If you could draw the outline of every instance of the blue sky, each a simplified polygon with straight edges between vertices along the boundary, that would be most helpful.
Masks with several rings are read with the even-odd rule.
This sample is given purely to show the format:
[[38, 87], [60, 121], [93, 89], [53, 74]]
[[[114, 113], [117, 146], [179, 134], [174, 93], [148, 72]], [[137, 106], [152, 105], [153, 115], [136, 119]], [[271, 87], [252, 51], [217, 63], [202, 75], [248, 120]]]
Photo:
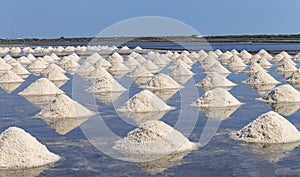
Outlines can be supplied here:
[[94, 36], [111, 25], [126, 19], [142, 16], [161, 16], [175, 19], [183, 22], [191, 26], [203, 35], [253, 34], [296, 34], [300, 33], [300, 25], [299, 21], [300, 13], [299, 9], [300, 5], [300, 0], [188, 0], [184, 1], [168, 0], [108, 0], [106, 1], [98, 0], [0, 0], [1, 4], [0, 17], [0, 38], [29, 38], [33, 37], [40, 38], [75, 37], [80, 37], [84, 36], [89, 37]]

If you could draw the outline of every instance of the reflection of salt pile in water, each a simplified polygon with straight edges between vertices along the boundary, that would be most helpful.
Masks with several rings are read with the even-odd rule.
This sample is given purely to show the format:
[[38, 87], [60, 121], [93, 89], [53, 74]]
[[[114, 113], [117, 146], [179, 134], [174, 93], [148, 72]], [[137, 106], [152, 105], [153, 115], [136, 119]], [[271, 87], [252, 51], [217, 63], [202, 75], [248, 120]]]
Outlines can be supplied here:
[[196, 84], [205, 90], [209, 90], [211, 89], [220, 87], [221, 88], [227, 88], [229, 89], [237, 85], [235, 84], [222, 75], [215, 72], [210, 72], [212, 73], [208, 73], [207, 75], [203, 80]]
[[215, 88], [215, 89], [205, 92], [202, 96], [193, 103], [194, 106], [205, 107], [225, 107], [238, 106], [242, 104], [232, 95], [225, 89], [221, 88]]
[[152, 89], [178, 89], [183, 87], [170, 77], [162, 73], [160, 73], [150, 78], [146, 83], [142, 84], [141, 88]]
[[87, 89], [87, 91], [94, 93], [112, 92], [123, 92], [127, 90], [117, 81], [113, 78], [103, 76], [105, 77], [98, 78], [92, 86]]
[[41, 144], [37, 139], [33, 137], [22, 129], [15, 127], [10, 127], [0, 134], [0, 140], [0, 168], [11, 168], [15, 169], [20, 168], [29, 168], [43, 166], [48, 164], [57, 162], [60, 158], [60, 157], [48, 151], [47, 147]]
[[144, 90], [136, 94], [132, 97], [119, 108], [118, 111], [123, 112], [152, 112], [167, 111], [175, 108], [169, 106], [154, 94], [151, 92], [147, 90]]
[[272, 108], [275, 111], [280, 114], [287, 116], [294, 114], [300, 107], [300, 104], [298, 103], [269, 103], [269, 104]]
[[39, 117], [46, 118], [56, 118], [60, 119], [67, 118], [89, 117], [95, 114], [77, 102], [73, 100], [67, 96], [63, 94], [60, 95], [58, 95], [54, 101], [53, 101], [43, 109], [41, 111], [38, 115]]
[[284, 84], [286, 85], [283, 85], [276, 87], [267, 93], [261, 98], [259, 100], [266, 102], [300, 102], [300, 93], [294, 88], [290, 85], [288, 84]]
[[279, 82], [269, 74], [267, 72], [263, 71], [259, 71], [255, 73], [252, 73], [250, 74], [248, 79], [245, 81], [244, 82], [248, 84], [277, 84], [281, 82]]
[[12, 71], [10, 70], [7, 71], [3, 74], [0, 76], [0, 83], [19, 83], [25, 81], [22, 78]]
[[30, 76], [30, 72], [20, 64], [18, 63], [10, 70], [12, 71], [21, 77], [25, 79], [26, 78], [28, 77], [29, 74]]
[[64, 93], [63, 91], [58, 88], [49, 80], [45, 78], [41, 78], [37, 80], [30, 85], [21, 92], [20, 91], [19, 95], [26, 96], [43, 95], [55, 95]]
[[220, 120], [224, 120], [230, 117], [232, 113], [233, 114], [239, 107], [240, 106], [235, 106], [233, 107], [228, 107], [220, 108], [212, 107], [214, 108], [208, 107], [199, 107], [200, 112], [201, 111], [209, 118]]
[[116, 142], [114, 148], [118, 150], [123, 153], [126, 157], [136, 161], [143, 160], [147, 157], [146, 159], [154, 160], [168, 154], [174, 154], [187, 151], [195, 150], [199, 146], [195, 143], [191, 142], [178, 131], [174, 129], [170, 126], [160, 121], [147, 121], [134, 130], [128, 133], [126, 137]]
[[277, 113], [272, 111], [269, 112], [262, 115], [252, 122], [247, 125], [239, 131], [238, 131], [236, 135], [238, 140], [240, 140], [248, 142], [269, 143], [286, 143], [298, 141], [300, 140], [300, 133], [295, 126], [291, 124], [288, 120], [281, 116]]

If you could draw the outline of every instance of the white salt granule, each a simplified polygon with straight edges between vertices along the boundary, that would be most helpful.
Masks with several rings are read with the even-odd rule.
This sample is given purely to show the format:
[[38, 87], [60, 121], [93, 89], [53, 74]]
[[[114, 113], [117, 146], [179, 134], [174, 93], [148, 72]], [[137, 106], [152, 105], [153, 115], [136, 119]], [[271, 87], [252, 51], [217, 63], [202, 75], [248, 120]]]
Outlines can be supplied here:
[[30, 168], [42, 166], [53, 163], [57, 162], [61, 158], [53, 153], [52, 153], [34, 137], [20, 128], [14, 127], [10, 127], [0, 134], [0, 168], [8, 169], [25, 168]]
[[116, 142], [114, 148], [119, 150], [124, 154], [129, 156], [150, 155], [163, 155], [180, 153], [181, 152], [194, 150], [198, 148], [198, 144], [191, 142], [178, 131], [161, 121], [147, 121], [139, 126], [134, 130], [128, 133], [126, 137]]
[[152, 89], [177, 89], [184, 88], [169, 76], [162, 73], [159, 74], [154, 76], [149, 79], [146, 83], [142, 84], [141, 88]]
[[223, 88], [215, 88], [215, 89], [205, 92], [200, 98], [195, 101], [192, 105], [202, 107], [225, 107], [238, 106], [242, 104], [232, 95], [225, 89]]
[[41, 78], [37, 80], [30, 85], [21, 92], [18, 94], [23, 96], [46, 95], [53, 95], [65, 93], [63, 91], [56, 87], [54, 83], [53, 83], [49, 80], [45, 78]]
[[272, 111], [269, 112], [264, 114], [260, 116], [255, 120], [237, 132], [236, 137], [237, 135], [236, 139], [248, 142], [265, 143], [286, 143], [298, 141], [300, 140], [300, 133], [295, 126], [291, 124], [288, 120], [281, 116], [277, 113]]
[[99, 93], [116, 92], [123, 92], [127, 90], [119, 83], [119, 82], [112, 78], [103, 76], [105, 77], [98, 78], [92, 86], [87, 89], [87, 91], [94, 93]]
[[10, 70], [7, 71], [3, 74], [0, 76], [0, 83], [14, 83], [23, 82], [24, 80], [19, 76], [17, 74]]
[[278, 86], [271, 90], [267, 93], [261, 98], [259, 100], [266, 102], [277, 102], [275, 103], [282, 102], [300, 102], [300, 92], [298, 91], [290, 85], [289, 84], [285, 84], [285, 85]]
[[49, 104], [43, 109], [38, 114], [39, 117], [46, 118], [56, 118], [61, 119], [65, 118], [88, 117], [93, 116], [95, 113], [89, 110], [77, 102], [73, 100], [69, 97], [67, 95], [61, 94], [56, 97], [54, 101], [53, 101]]
[[267, 72], [263, 71], [259, 71], [255, 73], [251, 73], [249, 76], [249, 78], [245, 81], [244, 82], [244, 83], [251, 84], [277, 84], [281, 82], [279, 82], [269, 74]]
[[215, 72], [210, 72], [212, 73], [208, 73], [207, 75], [203, 80], [196, 84], [202, 88], [206, 88], [210, 89], [219, 87], [222, 88], [230, 88], [235, 86], [238, 85], [232, 82], [222, 75]]
[[134, 112], [138, 113], [143, 112], [154, 112], [167, 111], [175, 108], [169, 106], [163, 101], [161, 99], [151, 92], [147, 90], [144, 90], [136, 94], [132, 97], [119, 108], [118, 111], [123, 112], [130, 112], [134, 113]]

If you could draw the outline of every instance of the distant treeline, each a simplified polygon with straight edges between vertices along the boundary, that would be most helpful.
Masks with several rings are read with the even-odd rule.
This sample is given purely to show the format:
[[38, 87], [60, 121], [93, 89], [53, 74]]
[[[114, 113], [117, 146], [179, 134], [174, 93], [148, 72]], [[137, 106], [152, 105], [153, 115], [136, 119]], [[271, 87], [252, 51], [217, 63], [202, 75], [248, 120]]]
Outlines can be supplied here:
[[14, 43], [15, 44], [22, 43], [20, 44], [33, 43], [49, 43], [53, 42], [58, 43], [64, 43], [68, 42], [73, 43], [85, 42], [87, 43], [92, 41], [95, 42], [164, 42], [168, 41], [181, 42], [198, 42], [202, 41], [215, 42], [300, 42], [300, 34], [294, 34], [292, 35], [239, 35], [217, 36], [203, 36], [203, 37], [195, 35], [191, 36], [177, 36], [155, 37], [116, 37], [94, 38], [90, 37], [76, 38], [68, 38], [62, 37], [54, 39], [41, 39], [35, 38], [13, 39], [0, 39], [0, 44], [6, 44], [6, 43], [10, 44]]

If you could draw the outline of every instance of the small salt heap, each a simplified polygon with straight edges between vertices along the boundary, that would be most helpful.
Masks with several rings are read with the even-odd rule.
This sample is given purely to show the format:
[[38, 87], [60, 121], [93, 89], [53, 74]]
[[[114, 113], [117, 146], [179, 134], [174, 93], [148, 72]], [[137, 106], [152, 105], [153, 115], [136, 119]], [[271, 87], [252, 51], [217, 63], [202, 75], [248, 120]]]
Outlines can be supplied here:
[[60, 59], [55, 53], [51, 53], [50, 57], [57, 61], [61, 60]]
[[298, 69], [295, 71], [288, 77], [287, 78], [286, 80], [290, 82], [296, 83], [300, 83], [300, 69]]
[[215, 88], [230, 88], [236, 86], [236, 84], [235, 84], [222, 75], [219, 74], [215, 72], [210, 72], [212, 73], [208, 73], [207, 75], [203, 80], [196, 84], [197, 85], [204, 89], [206, 91]]
[[228, 70], [222, 65], [220, 64], [222, 63], [217, 62], [217, 63], [213, 65], [209, 68], [205, 69], [206, 72], [216, 72], [223, 75], [229, 75], [231, 72]]
[[1, 75], [0, 78], [0, 83], [17, 83], [25, 81], [19, 76], [17, 74], [10, 70], [8, 70], [8, 71]]
[[189, 70], [187, 66], [180, 62], [177, 64], [172, 66], [174, 66], [169, 74], [169, 75], [174, 76], [191, 76], [195, 74], [193, 72]]
[[161, 156], [169, 154], [174, 154], [186, 151], [194, 150], [198, 148], [198, 144], [191, 142], [178, 131], [161, 121], [147, 121], [134, 130], [128, 133], [126, 137], [116, 142], [114, 148], [120, 151], [129, 158], [133, 158], [137, 160], [139, 159], [143, 160], [143, 156], [148, 156], [155, 159], [155, 156]]
[[248, 84], [277, 84], [281, 82], [279, 82], [269, 74], [267, 72], [263, 71], [259, 71], [255, 73], [252, 73], [250, 74], [248, 79], [245, 81], [244, 82]]
[[104, 58], [102, 56], [97, 53], [95, 53], [86, 58], [85, 62], [86, 62], [93, 65], [94, 64], [101, 58]]
[[12, 71], [18, 75], [23, 78], [27, 78], [28, 76], [29, 74], [30, 76], [30, 72], [20, 64], [19, 63], [15, 65], [11, 70]]
[[258, 54], [259, 55], [263, 58], [265, 58], [267, 60], [271, 60], [273, 58], [272, 55], [271, 55], [265, 50], [263, 49], [259, 51]]
[[247, 73], [251, 73], [249, 74], [254, 73], [261, 71], [266, 72], [266, 70], [259, 65], [259, 64], [255, 62], [251, 62], [251, 65], [245, 69], [246, 74]]
[[57, 162], [60, 158], [59, 156], [53, 153], [49, 152], [46, 146], [42, 145], [39, 141], [28, 133], [23, 130], [23, 129], [15, 127], [10, 127], [0, 134], [0, 169], [6, 169], [29, 168], [38, 167]]
[[140, 87], [147, 89], [155, 89], [153, 90], [162, 89], [177, 89], [184, 88], [169, 76], [162, 73], [159, 74], [152, 77], [145, 83]]
[[7, 63], [1, 58], [0, 59], [0, 73], [3, 73], [11, 69], [13, 67]]
[[149, 71], [155, 73], [153, 72], [157, 72], [161, 69], [150, 60], [147, 60], [144, 64], [143, 62], [143, 66]]
[[190, 58], [185, 55], [182, 55], [178, 57], [177, 60], [181, 60], [185, 63], [190, 66], [192, 66], [194, 63]]
[[205, 58], [201, 63], [200, 61], [202, 69], [206, 70], [210, 68], [218, 63], [220, 64], [218, 60], [214, 58], [209, 56], [210, 57]]
[[130, 76], [134, 78], [141, 77], [151, 77], [154, 75], [144, 67], [142, 65], [138, 65], [138, 67], [137, 65], [133, 71], [132, 69], [132, 73], [131, 71]]
[[136, 66], [140, 65], [140, 64], [137, 60], [132, 57], [128, 57], [128, 58], [124, 63], [129, 69], [133, 70]]
[[240, 67], [244, 67], [246, 66], [244, 62], [239, 56], [235, 55], [231, 57], [228, 61], [227, 65], [231, 68]]
[[277, 62], [281, 61], [284, 57], [284, 55], [280, 54], [275, 55], [272, 60], [272, 61]]
[[26, 96], [44, 95], [52, 95], [63, 94], [64, 92], [58, 88], [49, 80], [45, 78], [41, 78], [37, 80], [30, 85], [21, 92], [20, 91], [19, 95]]
[[27, 57], [23, 56], [19, 58], [18, 57], [17, 61], [24, 66], [26, 66], [30, 64], [31, 62]]
[[221, 88], [215, 88], [215, 89], [205, 92], [203, 96], [202, 96], [193, 103], [194, 106], [203, 107], [232, 107], [241, 105], [241, 103], [232, 95], [225, 89]]
[[39, 117], [46, 118], [55, 118], [59, 119], [70, 118], [89, 117], [95, 114], [95, 113], [89, 110], [77, 102], [73, 100], [69, 97], [67, 95], [61, 94], [56, 97], [54, 101], [53, 101], [43, 109], [42, 109], [38, 115]]
[[108, 68], [108, 71], [112, 72], [116, 72], [120, 71], [121, 72], [126, 71], [130, 71], [130, 69], [124, 64], [120, 62], [115, 62], [111, 63], [112, 65], [112, 66]]
[[111, 63], [123, 63], [124, 61], [122, 56], [116, 52], [114, 53], [113, 54], [113, 55], [109, 57], [110, 64]]
[[156, 112], [167, 111], [175, 108], [169, 106], [153, 93], [147, 90], [144, 90], [136, 94], [132, 97], [118, 109], [118, 111], [123, 112], [139, 113], [146, 112]]
[[117, 92], [123, 92], [127, 90], [116, 80], [110, 77], [105, 77], [105, 76], [96, 80], [94, 84], [86, 90], [93, 93], [100, 93]]
[[38, 59], [34, 61], [26, 68], [30, 70], [28, 71], [31, 71], [35, 73], [39, 73], [47, 67], [46, 62], [41, 59]]
[[106, 69], [112, 66], [109, 62], [102, 57], [98, 59], [99, 60], [95, 62], [94, 65], [96, 68], [101, 67], [102, 67]]
[[288, 84], [284, 84], [286, 85], [283, 85], [276, 87], [267, 93], [261, 98], [259, 100], [266, 102], [271, 102], [275, 103], [284, 102], [300, 102], [300, 92], [299, 92], [294, 88], [290, 85]]
[[241, 57], [244, 62], [248, 62], [252, 57], [252, 56], [248, 51], [244, 50], [242, 50], [239, 55]]
[[261, 56], [256, 54], [256, 55], [253, 56], [250, 61], [252, 62], [256, 62], [261, 66], [264, 68], [270, 68], [272, 65], [269, 61]]
[[272, 111], [269, 112], [264, 114], [260, 116], [255, 120], [254, 121], [247, 125], [239, 131], [237, 133], [235, 138], [242, 141], [260, 143], [286, 143], [295, 142], [300, 140], [300, 133], [295, 126], [288, 121], [288, 120], [281, 116], [277, 113]]
[[292, 72], [297, 70], [297, 68], [294, 64], [288, 63], [283, 63], [279, 65], [277, 69], [278, 72]]

